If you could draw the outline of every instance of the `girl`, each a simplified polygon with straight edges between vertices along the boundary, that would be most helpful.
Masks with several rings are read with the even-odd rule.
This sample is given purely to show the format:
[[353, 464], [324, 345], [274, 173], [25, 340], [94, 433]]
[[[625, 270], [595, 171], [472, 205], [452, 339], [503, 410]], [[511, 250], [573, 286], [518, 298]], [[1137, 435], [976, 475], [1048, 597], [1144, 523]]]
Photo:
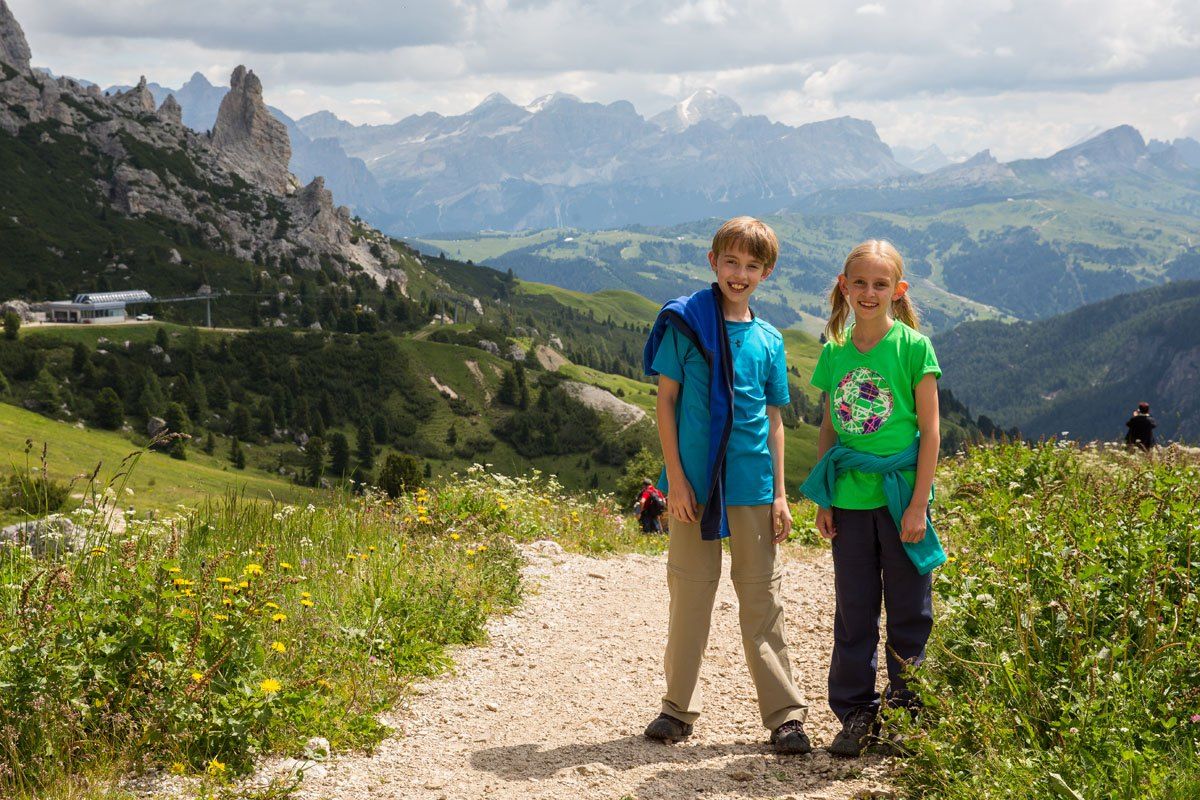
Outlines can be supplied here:
[[[940, 441], [937, 384], [941, 372], [929, 339], [917, 332], [918, 318], [903, 277], [903, 260], [888, 241], [869, 240], [852, 249], [831, 293], [832, 313], [826, 328], [826, 341], [810, 382], [830, 397], [818, 439], [818, 463], [800, 490], [818, 505], [816, 528], [833, 545], [836, 605], [833, 653], [829, 676], [829, 703], [844, 727], [828, 749], [836, 755], [857, 756], [878, 732], [881, 697], [875, 688], [881, 599], [887, 607], [887, 668], [889, 684], [882, 701], [888, 706], [915, 709], [916, 699], [904, 683], [903, 668], [921, 662], [932, 625], [931, 571], [946, 559], [927, 516]], [[851, 313], [854, 325], [844, 330]]]

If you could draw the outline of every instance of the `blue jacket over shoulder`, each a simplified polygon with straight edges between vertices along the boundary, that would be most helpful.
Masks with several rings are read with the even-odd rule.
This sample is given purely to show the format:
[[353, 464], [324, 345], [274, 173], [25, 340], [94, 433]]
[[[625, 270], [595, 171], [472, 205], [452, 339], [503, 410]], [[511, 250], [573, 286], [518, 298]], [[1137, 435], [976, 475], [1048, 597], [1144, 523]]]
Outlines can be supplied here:
[[729, 533], [725, 504], [724, 468], [726, 451], [733, 422], [733, 363], [721, 305], [719, 287], [714, 283], [711, 287], [667, 302], [660, 311], [645, 346], [643, 358], [645, 375], [652, 376], [659, 374], [651, 366], [669, 324], [689, 340], [703, 355], [710, 369], [709, 411], [710, 415], [709, 446], [706, 487], [696, 487], [697, 501], [705, 505], [700, 522], [702, 538], [706, 540], [725, 538]]

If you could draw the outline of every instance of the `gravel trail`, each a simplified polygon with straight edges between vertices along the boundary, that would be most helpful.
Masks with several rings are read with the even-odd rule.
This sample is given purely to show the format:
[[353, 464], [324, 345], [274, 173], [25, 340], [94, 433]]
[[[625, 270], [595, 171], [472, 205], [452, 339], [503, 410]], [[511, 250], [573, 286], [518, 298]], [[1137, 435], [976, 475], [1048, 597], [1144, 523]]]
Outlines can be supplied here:
[[829, 554], [791, 553], [783, 566], [789, 642], [795, 671], [812, 707], [806, 727], [819, 751], [805, 756], [776, 756], [765, 742], [738, 636], [736, 603], [726, 561], [703, 672], [705, 711], [688, 742], [669, 746], [643, 739], [641, 730], [658, 711], [663, 682], [661, 667], [667, 612], [665, 557], [627, 556], [597, 559], [563, 553], [554, 542], [541, 542], [526, 548], [527, 597], [514, 614], [492, 620], [488, 645], [455, 652], [456, 672], [417, 685], [410, 701], [386, 720], [398, 730], [371, 755], [337, 757], [305, 777], [298, 798], [536, 799], [541, 798], [805, 798], [812, 800], [894, 796], [887, 787], [888, 761], [874, 756], [842, 762], [821, 751], [838, 728], [825, 703], [825, 678], [832, 638], [832, 570]]

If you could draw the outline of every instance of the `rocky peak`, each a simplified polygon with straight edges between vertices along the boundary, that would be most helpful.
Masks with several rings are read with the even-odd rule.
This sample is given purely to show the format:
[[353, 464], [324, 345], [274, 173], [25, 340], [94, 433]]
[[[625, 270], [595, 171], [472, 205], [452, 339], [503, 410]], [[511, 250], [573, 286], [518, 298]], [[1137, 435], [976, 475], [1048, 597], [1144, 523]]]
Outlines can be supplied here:
[[6, 0], [0, 0], [0, 61], [23, 72], [29, 72], [31, 52], [22, 29], [9, 8]]
[[196, 70], [193, 74], [181, 89], [195, 89], [195, 90], [215, 88], [202, 73]]
[[239, 65], [231, 75], [231, 89], [222, 100], [212, 132], [212, 144], [224, 166], [249, 181], [279, 195], [286, 194], [295, 188], [294, 179], [287, 170], [292, 150], [286, 127], [270, 113], [264, 102], [261, 81], [254, 73]]
[[742, 110], [736, 102], [710, 88], [705, 88], [695, 92], [676, 105], [651, 118], [650, 122], [670, 131], [681, 131], [703, 120], [711, 121], [723, 126], [728, 126], [742, 116]]
[[153, 113], [156, 109], [156, 104], [152, 94], [147, 85], [147, 80], [145, 76], [141, 76], [138, 84], [127, 91], [120, 93], [113, 98], [113, 103], [120, 108], [135, 114], [146, 112]]
[[159, 117], [165, 122], [182, 125], [182, 109], [175, 98], [174, 94], [169, 94], [157, 111]]

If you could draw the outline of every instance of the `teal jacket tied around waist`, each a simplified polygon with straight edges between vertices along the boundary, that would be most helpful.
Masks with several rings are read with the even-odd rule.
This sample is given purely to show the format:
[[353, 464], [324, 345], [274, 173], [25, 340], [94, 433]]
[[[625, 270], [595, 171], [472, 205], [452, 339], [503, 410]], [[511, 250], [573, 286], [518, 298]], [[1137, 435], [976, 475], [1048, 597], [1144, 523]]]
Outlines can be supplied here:
[[[834, 485], [838, 474], [846, 469], [883, 475], [883, 485], [888, 509], [898, 531], [901, 530], [902, 517], [912, 498], [913, 489], [900, 471], [915, 469], [919, 451], [919, 439], [902, 452], [886, 457], [866, 453], [838, 444], [830, 448], [817, 463], [799, 490], [820, 507], [829, 508], [833, 506]], [[920, 574], [927, 574], [948, 560], [931, 521], [927, 514], [925, 536], [919, 543], [902, 542], [907, 554]]]

